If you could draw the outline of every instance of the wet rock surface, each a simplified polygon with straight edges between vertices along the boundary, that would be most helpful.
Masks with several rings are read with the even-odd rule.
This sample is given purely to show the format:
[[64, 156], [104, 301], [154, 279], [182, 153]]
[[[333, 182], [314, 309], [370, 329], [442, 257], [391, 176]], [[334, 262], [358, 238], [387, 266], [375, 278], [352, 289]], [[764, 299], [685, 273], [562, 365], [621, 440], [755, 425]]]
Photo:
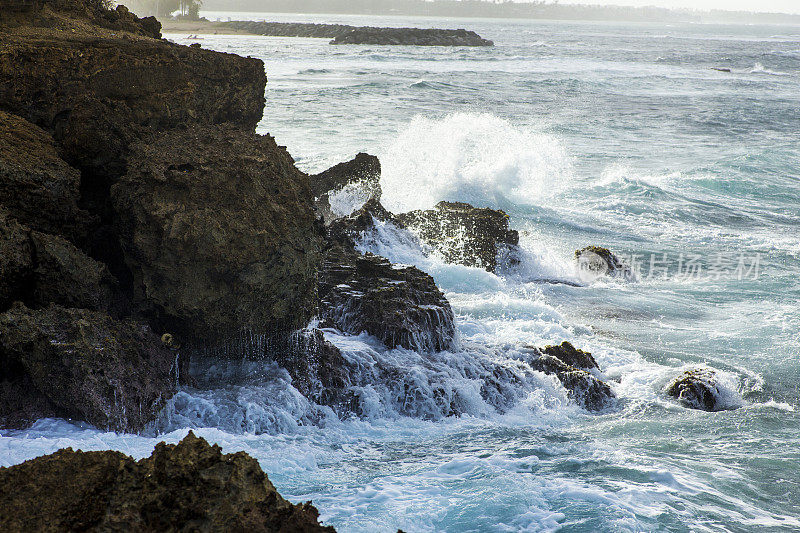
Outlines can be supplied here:
[[668, 395], [677, 399], [686, 407], [707, 411], [718, 411], [723, 409], [720, 399], [720, 392], [715, 373], [711, 370], [701, 369], [695, 369], [686, 371], [667, 386], [666, 391]]
[[498, 254], [503, 254], [519, 244], [519, 235], [517, 231], [509, 229], [508, 215], [503, 211], [486, 208], [477, 208], [462, 202], [450, 202], [442, 201], [430, 210], [420, 210], [397, 215], [398, 219], [416, 234], [422, 241], [435, 249], [446, 261], [485, 269], [494, 273], [498, 267]]
[[589, 352], [575, 349], [571, 344], [565, 341], [560, 345], [538, 348], [531, 346], [525, 347], [525, 360], [531, 368], [549, 375], [555, 375], [567, 390], [570, 397], [579, 405], [590, 411], [602, 410], [610, 405], [615, 396], [610, 386], [587, 370], [599, 370], [597, 363]]
[[23, 427], [41, 417], [55, 416], [86, 421], [103, 429], [131, 432], [141, 430], [177, 388], [177, 355], [165, 347], [159, 338], [146, 326], [129, 321], [118, 321], [101, 312], [66, 308], [53, 304], [44, 309], [32, 310], [19, 303], [0, 315], [0, 388], [4, 401], [0, 403], [0, 424], [6, 427]]
[[608, 275], [612, 277], [620, 277], [626, 279], [632, 279], [634, 275], [630, 267], [619, 260], [615, 254], [606, 248], [595, 246], [588, 246], [575, 251], [575, 257], [581, 271], [591, 276], [595, 276]]
[[224, 454], [219, 446], [210, 444], [190, 432], [178, 445], [158, 443], [151, 456], [139, 461], [116, 451], [92, 452], [73, 451], [70, 447], [9, 468], [0, 468], [0, 483], [5, 488], [0, 493], [0, 528], [4, 531], [183, 531], [332, 532], [334, 528], [321, 526], [318, 520], [319, 513], [310, 503], [292, 504], [281, 497], [255, 459], [243, 452]]
[[475, 32], [462, 29], [453, 30], [441, 29], [362, 27], [335, 24], [289, 23], [246, 21], [233, 21], [224, 24], [236, 29], [259, 35], [294, 37], [327, 38], [332, 39], [331, 44], [363, 44], [386, 45], [435, 46], [493, 46], [493, 42], [482, 38]]
[[289, 331], [305, 325], [314, 313], [315, 279], [319, 245], [308, 179], [294, 167], [292, 158], [270, 137], [244, 132], [236, 128], [220, 127], [169, 131], [148, 142], [133, 145], [127, 174], [112, 188], [112, 200], [116, 216], [116, 225], [127, 265], [133, 275], [136, 310], [163, 326], [164, 330], [204, 343], [223, 342], [243, 329], [256, 333]]
[[[381, 170], [380, 162], [377, 157], [364, 153], [358, 153], [354, 159], [338, 164], [319, 174], [310, 176], [312, 190], [315, 200], [315, 207], [324, 220], [326, 224], [344, 215], [348, 215], [353, 203], [364, 203], [371, 200], [379, 201], [382, 193], [380, 184]], [[337, 196], [345, 196], [344, 200], [339, 200]], [[348, 205], [339, 205], [341, 202]]]
[[391, 348], [398, 346], [424, 352], [451, 349], [456, 338], [454, 316], [449, 303], [436, 285], [431, 276], [412, 266], [396, 265], [381, 257], [368, 253], [363, 255], [353, 250], [351, 243], [333, 242], [325, 252], [320, 277], [319, 289], [321, 317], [339, 330], [353, 334], [358, 334], [364, 331], [378, 338]]

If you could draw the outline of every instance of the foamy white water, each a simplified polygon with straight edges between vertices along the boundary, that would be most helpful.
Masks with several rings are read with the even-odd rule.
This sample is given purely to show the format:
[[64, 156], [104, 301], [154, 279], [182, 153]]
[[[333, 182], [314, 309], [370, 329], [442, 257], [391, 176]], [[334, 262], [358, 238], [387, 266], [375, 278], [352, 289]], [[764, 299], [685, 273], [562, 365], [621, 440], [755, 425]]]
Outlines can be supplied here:
[[[307, 171], [318, 171], [364, 150], [381, 156], [385, 205], [396, 211], [430, 207], [442, 199], [506, 209], [521, 237], [523, 263], [498, 275], [444, 262], [425, 253], [409, 234], [383, 224], [360, 241], [360, 248], [428, 271], [447, 295], [457, 316], [459, 349], [429, 357], [404, 349], [388, 350], [373, 338], [325, 334], [361, 367], [359, 393], [363, 417], [343, 420], [299, 395], [287, 373], [271, 362], [203, 366], [201, 389], [184, 389], [144, 435], [116, 435], [56, 420], [41, 420], [30, 430], [1, 432], [0, 465], [10, 465], [67, 446], [86, 450], [115, 449], [143, 458], [160, 441], [177, 442], [190, 428], [229, 452], [244, 450], [256, 457], [281, 492], [294, 501], [313, 499], [325, 521], [344, 531], [709, 531], [800, 530], [800, 417], [797, 413], [800, 372], [799, 252], [800, 116], [798, 29], [794, 28], [376, 18], [279, 15], [267, 18], [379, 25], [467, 26], [499, 44], [482, 50], [328, 46], [324, 40], [205, 35], [203, 47], [264, 58], [268, 73], [267, 106], [259, 131], [273, 133]], [[593, 353], [619, 401], [601, 414], [590, 414], [573, 403], [557, 379], [527, 370], [519, 360], [520, 345], [558, 343], [565, 340]], [[725, 411], [710, 413], [690, 410], [667, 397], [663, 388], [690, 367], [715, 370]], [[638, 280], [581, 280], [573, 264], [574, 249], [591, 244], [606, 245], [635, 263]], [[690, 256], [701, 255], [704, 276], [677, 275], [680, 255], [684, 271]], [[758, 278], [735, 275], [740, 260], [760, 256]], [[345, 193], [335, 201], [342, 212], [353, 208], [363, 199]], [[725, 276], [708, 272], [718, 255], [730, 260]], [[458, 402], [465, 416], [447, 416], [444, 400]], [[391, 380], [374, 373], [376, 367], [395, 374]], [[488, 382], [495, 394], [479, 394]]]

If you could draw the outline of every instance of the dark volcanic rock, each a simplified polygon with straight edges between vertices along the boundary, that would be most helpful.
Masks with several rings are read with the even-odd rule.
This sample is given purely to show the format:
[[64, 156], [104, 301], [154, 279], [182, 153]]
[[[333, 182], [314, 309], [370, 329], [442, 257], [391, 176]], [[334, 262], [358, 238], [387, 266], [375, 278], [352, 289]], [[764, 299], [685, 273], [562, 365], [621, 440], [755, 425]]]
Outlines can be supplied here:
[[332, 532], [334, 528], [321, 526], [318, 521], [319, 512], [309, 503], [293, 505], [281, 497], [255, 459], [242, 452], [223, 455], [220, 446], [210, 444], [190, 432], [178, 445], [159, 443], [150, 457], [137, 461], [117, 451], [76, 452], [69, 448], [8, 468], [0, 468], [0, 484], [5, 488], [0, 493], [0, 530], [12, 532], [43, 531], [185, 531]]
[[362, 255], [353, 249], [353, 242], [346, 234], [329, 232], [328, 246], [325, 252], [319, 280], [320, 316], [340, 330], [352, 334], [358, 334], [364, 331], [377, 337], [390, 347], [400, 346], [418, 351], [440, 351], [452, 348], [455, 337], [454, 315], [448, 302], [436, 285], [432, 277], [415, 267], [403, 265], [394, 265], [384, 258], [371, 254]]
[[56, 305], [40, 310], [31, 310], [17, 303], [12, 309], [0, 315], [0, 390], [3, 397], [0, 403], [0, 427], [22, 427], [42, 417], [55, 416], [86, 421], [100, 428], [118, 431], [138, 431], [151, 419], [176, 389], [177, 355], [163, 346], [160, 339], [145, 326], [127, 321], [116, 321], [103, 313], [77, 309], [67, 309]]
[[585, 409], [594, 411], [603, 409], [608, 406], [615, 396], [610, 386], [590, 373], [585, 369], [599, 369], [596, 362], [590, 353], [575, 349], [570, 343], [564, 341], [561, 345], [553, 346], [548, 346], [542, 349], [527, 345], [522, 352], [527, 354], [525, 360], [533, 369], [547, 374], [556, 376], [568, 392], [569, 396]]
[[720, 402], [720, 393], [715, 374], [713, 371], [702, 369], [694, 369], [686, 371], [669, 385], [666, 390], [667, 394], [681, 401], [683, 405], [690, 408], [708, 411], [717, 411], [722, 409]]
[[366, 232], [374, 230], [376, 221], [393, 224], [400, 229], [405, 229], [405, 225], [400, 220], [397, 216], [386, 210], [378, 200], [372, 199], [364, 204], [361, 208], [348, 216], [340, 218], [334, 221], [329, 225], [328, 230], [333, 239], [339, 242], [356, 241]]
[[631, 269], [617, 258], [609, 249], [596, 246], [588, 246], [575, 251], [575, 257], [581, 270], [591, 276], [598, 276], [606, 274], [615, 277], [619, 276], [629, 280], [633, 277], [633, 273]]
[[112, 189], [113, 207], [126, 262], [134, 277], [134, 300], [138, 310], [169, 331], [190, 340], [221, 343], [245, 330], [258, 334], [287, 332], [306, 325], [314, 312], [315, 283], [319, 246], [308, 178], [294, 167], [292, 157], [270, 137], [257, 135], [232, 128], [196, 128], [166, 132], [150, 142], [133, 145], [128, 172]]
[[334, 24], [287, 23], [250, 21], [233, 21], [225, 24], [236, 29], [259, 35], [332, 39], [331, 44], [413, 45], [418, 46], [493, 46], [493, 42], [482, 38], [474, 32], [461, 29], [454, 30], [440, 29], [362, 27]]
[[43, 307], [52, 302], [69, 307], [82, 307], [97, 310], [109, 310], [113, 301], [116, 282], [105, 266], [90, 258], [69, 242], [60, 237], [30, 230], [0, 210], [0, 310], [7, 309], [15, 299], [34, 307]]
[[467, 203], [442, 201], [438, 203], [433, 210], [413, 211], [396, 217], [418, 235], [421, 240], [435, 249], [448, 262], [483, 268], [494, 273], [498, 266], [498, 253], [502, 254], [519, 243], [518, 231], [509, 229], [508, 215], [502, 211], [486, 208], [476, 208]]
[[599, 369], [598, 365], [591, 353], [575, 348], [571, 343], [564, 341], [559, 345], [549, 345], [541, 350], [544, 354], [555, 357], [566, 364], [577, 368], [586, 369]]
[[65, 236], [70, 239], [81, 238], [90, 220], [89, 214], [78, 207], [80, 174], [60, 158], [52, 137], [44, 131], [23, 119], [0, 111], [0, 205], [20, 222], [33, 229]]
[[388, 45], [430, 46], [493, 46], [494, 42], [482, 38], [475, 32], [462, 29], [453, 30], [439, 29], [358, 27], [333, 39], [330, 43], [335, 45], [350, 44]]
[[16, 220], [0, 210], [0, 309], [6, 309], [13, 301], [22, 299], [33, 290], [33, 246], [28, 228], [20, 224]]
[[339, 217], [350, 213], [339, 213], [331, 204], [331, 195], [345, 190], [356, 202], [364, 203], [371, 200], [379, 201], [382, 193], [380, 184], [381, 170], [380, 163], [377, 157], [360, 152], [353, 160], [339, 164], [319, 174], [310, 176], [312, 191], [315, 198], [315, 207], [325, 222], [329, 223]]
[[266, 78], [261, 60], [176, 45], [165, 41], [90, 25], [96, 18], [85, 16], [85, 2], [66, 0], [62, 2], [46, 2], [46, 9], [20, 26], [0, 18], [3, 41], [0, 47], [0, 108], [20, 116], [54, 134], [55, 139], [64, 148], [66, 160], [84, 171], [84, 180], [96, 179], [82, 184], [84, 188], [100, 189], [94, 193], [102, 195], [103, 182], [124, 172], [127, 145], [154, 131], [186, 124], [216, 124], [230, 122], [252, 129], [262, 117]]

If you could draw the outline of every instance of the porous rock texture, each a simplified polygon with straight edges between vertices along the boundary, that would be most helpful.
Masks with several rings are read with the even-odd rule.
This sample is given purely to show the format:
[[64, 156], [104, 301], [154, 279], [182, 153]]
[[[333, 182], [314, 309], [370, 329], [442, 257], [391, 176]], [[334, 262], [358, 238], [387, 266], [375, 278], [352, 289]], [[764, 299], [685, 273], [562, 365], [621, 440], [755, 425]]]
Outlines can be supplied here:
[[158, 443], [151, 456], [138, 461], [117, 451], [83, 452], [68, 448], [7, 468], [0, 468], [0, 529], [10, 532], [47, 531], [195, 531], [200, 532], [229, 531], [306, 533], [335, 531], [318, 523], [319, 512], [310, 503], [293, 504], [282, 498], [254, 458], [243, 452], [224, 454], [218, 445], [210, 445], [190, 432], [178, 445]]
[[53, 304], [44, 309], [34, 310], [18, 303], [0, 316], [0, 425], [7, 427], [23, 427], [41, 417], [60, 417], [86, 421], [100, 428], [117, 431], [139, 431], [153, 417], [177, 386], [178, 359], [148, 327], [129, 321], [114, 320], [102, 312], [66, 308]]
[[719, 387], [714, 371], [705, 369], [691, 369], [684, 372], [666, 387], [667, 394], [677, 399], [685, 406], [690, 408], [708, 411], [718, 411], [722, 409]]
[[508, 255], [509, 250], [516, 247], [519, 242], [518, 231], [509, 229], [509, 217], [504, 211], [487, 208], [477, 208], [467, 203], [441, 201], [431, 210], [419, 210], [397, 215], [398, 219], [414, 232], [424, 242], [435, 249], [445, 261], [484, 269], [494, 273], [498, 267], [498, 255]]
[[132, 148], [127, 174], [111, 188], [118, 235], [132, 276], [136, 310], [189, 341], [211, 344], [234, 336], [240, 329], [258, 332], [289, 331], [305, 325], [314, 313], [316, 266], [319, 260], [312, 200], [307, 178], [295, 168], [291, 156], [270, 137], [247, 133], [233, 127], [217, 126], [168, 131], [147, 142], [136, 143]]

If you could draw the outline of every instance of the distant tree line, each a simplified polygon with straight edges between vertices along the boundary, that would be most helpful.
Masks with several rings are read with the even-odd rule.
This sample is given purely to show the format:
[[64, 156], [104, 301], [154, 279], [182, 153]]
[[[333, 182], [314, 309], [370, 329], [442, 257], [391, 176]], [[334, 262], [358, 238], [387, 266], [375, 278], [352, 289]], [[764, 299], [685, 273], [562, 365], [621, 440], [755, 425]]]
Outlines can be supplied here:
[[202, 5], [202, 0], [119, 0], [117, 2], [125, 5], [139, 16], [147, 16], [168, 17], [173, 13], [178, 12], [180, 17], [196, 20], [199, 18], [199, 11]]

